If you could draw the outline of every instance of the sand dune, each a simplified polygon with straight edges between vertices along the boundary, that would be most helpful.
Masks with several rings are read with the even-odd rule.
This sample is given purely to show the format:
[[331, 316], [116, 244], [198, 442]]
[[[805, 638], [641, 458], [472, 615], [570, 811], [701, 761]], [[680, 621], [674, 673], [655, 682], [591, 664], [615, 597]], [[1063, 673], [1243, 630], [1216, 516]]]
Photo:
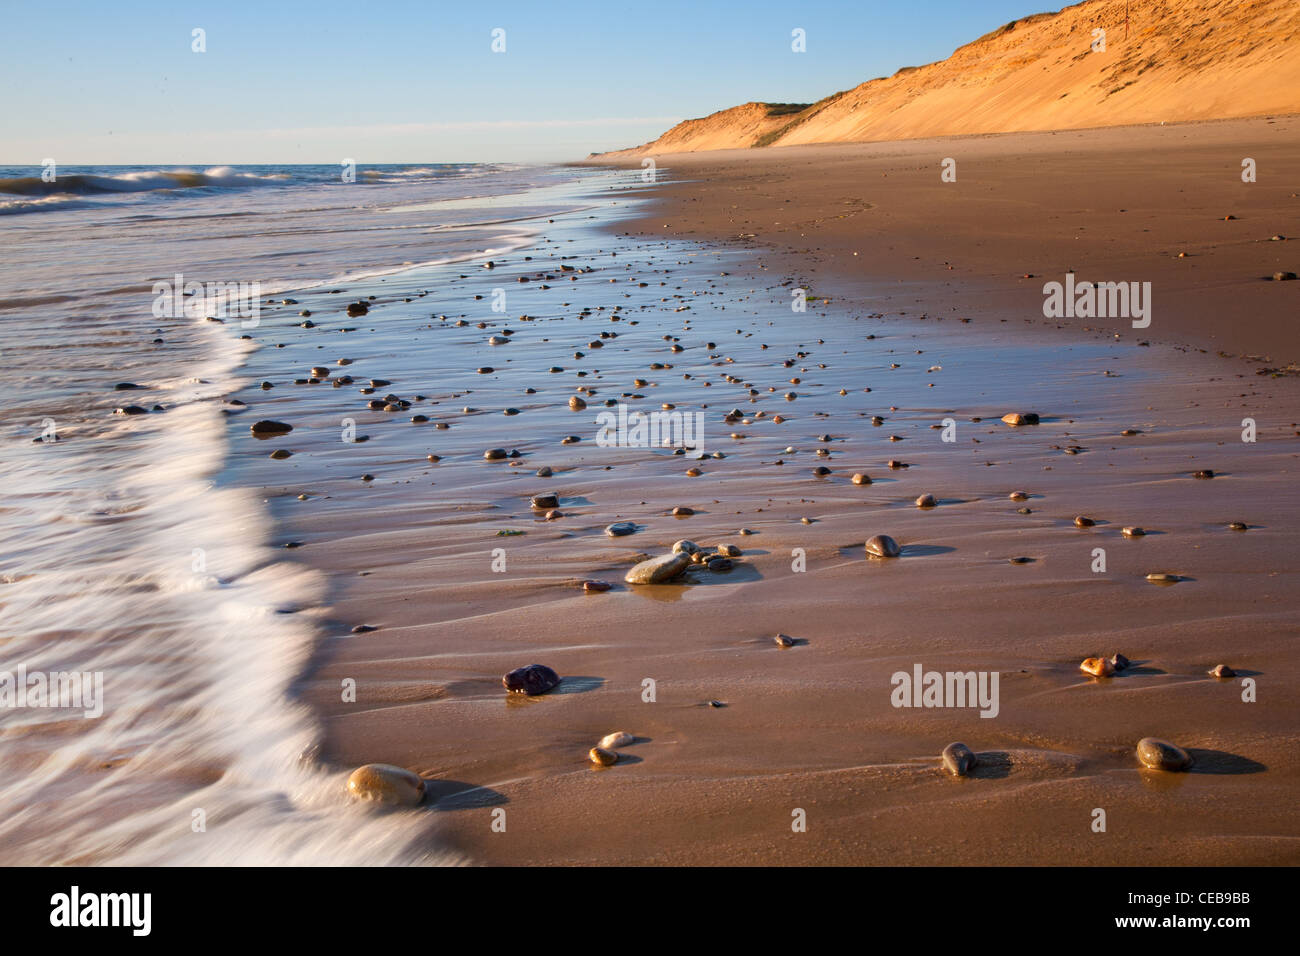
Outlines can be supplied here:
[[[1292, 0], [1130, 0], [1091, 0], [1054, 13], [1044, 13], [1014, 21], [958, 49], [946, 60], [918, 67], [906, 67], [887, 78], [874, 79], [799, 110], [798, 105], [749, 103], [676, 125], [652, 143], [604, 156], [915, 138], [982, 133], [1081, 128], [1244, 117], [1300, 111], [1300, 6]], [[1105, 48], [1101, 50], [1095, 30], [1105, 30]]]

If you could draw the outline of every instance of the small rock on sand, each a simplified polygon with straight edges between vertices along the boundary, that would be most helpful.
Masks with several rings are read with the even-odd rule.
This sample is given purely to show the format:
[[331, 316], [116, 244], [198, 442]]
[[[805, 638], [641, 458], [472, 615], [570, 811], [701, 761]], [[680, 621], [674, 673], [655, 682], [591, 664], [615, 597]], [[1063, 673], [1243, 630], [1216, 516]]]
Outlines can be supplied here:
[[1039, 424], [1039, 414], [1032, 412], [1012, 412], [1002, 416], [1001, 420], [1005, 423], [1011, 426], [1016, 426], [1035, 425]]
[[261, 435], [284, 434], [292, 431], [292, 426], [286, 423], [270, 420], [262, 420], [252, 424], [250, 428], [253, 435]]
[[914, 501], [917, 508], [928, 509], [936, 507], [937, 503], [933, 495], [927, 493], [920, 496]]
[[871, 478], [864, 473], [855, 473], [852, 477], [852, 482], [856, 485], [868, 485], [872, 483]]
[[484, 451], [483, 458], [490, 461], [504, 459], [508, 457], [508, 452], [502, 448], [495, 448]]
[[1182, 579], [1177, 575], [1166, 573], [1150, 573], [1145, 577], [1148, 582], [1164, 585], [1174, 584], [1178, 582]]
[[547, 666], [538, 664], [529, 664], [511, 671], [503, 676], [502, 683], [505, 688], [512, 693], [517, 693], [533, 696], [546, 693], [559, 684], [561, 679], [553, 669]]
[[1080, 515], [1075, 517], [1073, 522], [1076, 527], [1083, 528], [1093, 527], [1095, 525], [1095, 521], [1089, 517]]
[[1225, 664], [1218, 664], [1208, 672], [1212, 676], [1223, 679], [1230, 679], [1235, 677], [1236, 673], [1232, 668]]
[[1187, 752], [1173, 744], [1157, 738], [1145, 737], [1138, 742], [1136, 750], [1138, 758], [1146, 768], [1174, 772], [1187, 770], [1193, 760]]
[[591, 762], [599, 766], [606, 767], [611, 766], [618, 761], [619, 756], [616, 752], [600, 747], [593, 747], [589, 752], [589, 758]]
[[977, 764], [977, 758], [973, 751], [966, 745], [960, 742], [954, 742], [945, 747], [941, 755], [942, 762], [944, 769], [955, 776], [966, 776]]
[[531, 507], [538, 509], [553, 509], [558, 507], [558, 496], [551, 494], [540, 494], [531, 497]]
[[695, 543], [686, 539], [682, 539], [674, 543], [671, 549], [673, 553], [684, 553], [688, 555], [695, 554], [701, 550], [699, 546]]
[[609, 524], [605, 529], [606, 536], [614, 537], [630, 535], [637, 531], [637, 527], [634, 522], [624, 521]]
[[582, 583], [583, 590], [587, 592], [598, 593], [604, 592], [610, 590], [611, 586], [609, 582], [597, 580], [587, 580]]
[[368, 764], [356, 769], [348, 778], [347, 789], [350, 795], [357, 799], [378, 802], [392, 805], [415, 806], [423, 800], [425, 793], [425, 781], [416, 774], [406, 769], [386, 764]]
[[795, 639], [783, 633], [779, 633], [774, 637], [774, 641], [777, 646], [781, 648], [789, 648], [795, 646]]
[[676, 552], [639, 562], [625, 574], [625, 581], [632, 584], [653, 584], [665, 582], [681, 574], [690, 565], [690, 556], [686, 553]]
[[612, 750], [630, 745], [635, 742], [635, 737], [630, 733], [623, 731], [617, 731], [606, 736], [600, 741], [598, 746], [603, 749]]
[[1090, 657], [1081, 662], [1080, 669], [1089, 674], [1096, 677], [1110, 677], [1114, 675], [1115, 669], [1111, 661], [1105, 658], [1097, 657]]
[[901, 549], [895, 540], [887, 535], [875, 535], [866, 542], [865, 549], [868, 555], [885, 558], [898, 557], [901, 553]]
[[1144, 537], [1146, 533], [1143, 528], [1135, 526], [1127, 526], [1122, 529], [1123, 536], [1130, 538]]

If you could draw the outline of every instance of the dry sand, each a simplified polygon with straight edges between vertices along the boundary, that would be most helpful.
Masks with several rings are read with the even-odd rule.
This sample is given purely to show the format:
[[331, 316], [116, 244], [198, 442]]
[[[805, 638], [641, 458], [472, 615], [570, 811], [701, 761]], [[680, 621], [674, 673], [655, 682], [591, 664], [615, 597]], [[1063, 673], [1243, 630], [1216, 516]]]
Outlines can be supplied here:
[[[1299, 380], [1255, 374], [1260, 364], [1161, 344], [1188, 341], [1281, 364], [1300, 358], [1292, 325], [1299, 282], [1260, 282], [1258, 276], [1294, 266], [1294, 243], [1267, 240], [1295, 230], [1294, 121], [708, 155], [662, 161], [671, 179], [634, 227], [642, 236], [567, 246], [574, 223], [558, 219], [531, 263], [514, 255], [491, 276], [450, 277], [437, 293], [476, 320], [474, 293], [558, 266], [561, 252], [591, 271], [563, 291], [518, 286], [533, 324], [489, 316], [484, 329], [433, 319], [390, 287], [371, 313], [410, 335], [401, 349], [324, 336], [333, 317], [276, 356], [288, 373], [352, 351], [354, 376], [383, 376], [447, 431], [384, 413], [356, 414], [370, 443], [340, 447], [337, 423], [360, 399], [351, 388], [249, 392], [250, 415], [293, 420], [293, 459], [267, 461], [268, 443], [242, 445], [304, 562], [331, 573], [336, 620], [302, 689], [326, 725], [321, 757], [342, 770], [367, 762], [397, 763], [426, 775], [443, 838], [474, 861], [504, 864], [1294, 864], [1300, 857], [1296, 712], [1300, 497], [1295, 493]], [[706, 414], [708, 461], [637, 449], [593, 449], [597, 402], [628, 392]], [[1085, 278], [1153, 281], [1154, 323], [1142, 333], [1041, 320], [1042, 283], [1073, 267]], [[924, 670], [999, 672], [1000, 712], [892, 707], [891, 674]], [[742, 548], [736, 570], [648, 588], [620, 583], [637, 552], [662, 553], [678, 538]], [[1193, 751], [1191, 774], [1139, 770], [1133, 746], [1154, 734]], [[509, 699], [499, 676], [532, 661], [553, 666], [565, 681], [542, 698]], [[973, 778], [946, 777], [938, 753], [954, 739], [967, 742], [982, 761]], [[1092, 680], [1077, 669], [1082, 658], [1118, 650], [1138, 666], [1113, 680]], [[586, 751], [616, 729], [638, 736], [615, 767], [593, 768]], [[898, 560], [867, 560], [861, 543], [880, 532], [903, 544]], [[529, 495], [556, 492], [564, 517], [548, 522], [527, 506]], [[794, 316], [789, 290], [800, 283], [827, 297]], [[1011, 429], [997, 420], [1013, 409], [1041, 412], [1040, 426]], [[611, 540], [601, 530], [615, 519], [639, 522], [637, 535]], [[481, 460], [497, 444], [524, 452], [519, 465]], [[958, 184], [940, 184], [938, 158], [958, 156]], [[580, 414], [564, 403], [582, 384], [599, 390]], [[1239, 183], [1240, 156], [1259, 159], [1260, 183]], [[711, 241], [714, 251], [692, 255], [666, 236]], [[576, 589], [587, 577], [616, 583], [605, 595]], [[1243, 676], [1220, 682], [1205, 672], [1222, 661]], [[1146, 583], [1152, 570], [1184, 577], [1170, 588]], [[506, 325], [517, 331], [508, 347], [485, 344]], [[1240, 441], [1244, 417], [1258, 421], [1258, 442]], [[733, 405], [752, 417], [746, 425], [721, 423]], [[358, 702], [339, 700], [344, 679], [357, 680]], [[586, 345], [603, 330], [620, 333], [597, 352]], [[1258, 702], [1243, 703], [1242, 677], [1256, 682]], [[494, 547], [506, 548], [508, 571], [492, 571]], [[1107, 832], [1092, 832], [1096, 808], [1107, 811]], [[940, 501], [928, 511], [911, 504], [926, 491]], [[1146, 538], [1121, 537], [1124, 525], [1143, 525]], [[955, 444], [934, 427], [955, 420]], [[801, 641], [779, 649], [778, 631]]]

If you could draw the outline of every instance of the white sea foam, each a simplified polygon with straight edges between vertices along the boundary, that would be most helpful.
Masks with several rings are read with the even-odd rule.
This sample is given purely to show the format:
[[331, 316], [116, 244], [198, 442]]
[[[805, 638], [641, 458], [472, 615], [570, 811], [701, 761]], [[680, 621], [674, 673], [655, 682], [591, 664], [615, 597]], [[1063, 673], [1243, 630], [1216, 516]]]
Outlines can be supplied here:
[[[0, 859], [12, 864], [377, 864], [457, 861], [439, 849], [434, 814], [425, 809], [379, 813], [347, 801], [343, 770], [326, 769], [313, 755], [319, 728], [293, 689], [307, 671], [327, 599], [324, 581], [277, 549], [270, 517], [256, 491], [239, 487], [226, 470], [227, 425], [222, 398], [234, 391], [247, 348], [237, 326], [151, 316], [151, 279], [183, 271], [187, 279], [260, 281], [264, 295], [391, 274], [413, 263], [450, 262], [503, 254], [533, 241], [518, 224], [485, 225], [473, 203], [433, 223], [389, 210], [424, 197], [464, 194], [468, 185], [404, 183], [361, 187], [363, 194], [325, 185], [297, 190], [187, 191], [144, 216], [135, 207], [95, 207], [6, 220], [16, 242], [0, 268], [0, 286], [10, 293], [0, 317], [0, 343], [10, 374], [10, 398], [0, 428], [0, 460], [7, 480], [0, 517], [0, 670], [102, 673], [103, 715], [87, 719], [81, 710], [0, 707]], [[535, 172], [509, 173], [496, 191], [516, 194]], [[202, 174], [211, 182], [232, 182], [239, 172], [215, 167]], [[159, 412], [115, 417], [112, 407], [134, 403]], [[129, 379], [148, 389], [115, 392], [112, 385]]]

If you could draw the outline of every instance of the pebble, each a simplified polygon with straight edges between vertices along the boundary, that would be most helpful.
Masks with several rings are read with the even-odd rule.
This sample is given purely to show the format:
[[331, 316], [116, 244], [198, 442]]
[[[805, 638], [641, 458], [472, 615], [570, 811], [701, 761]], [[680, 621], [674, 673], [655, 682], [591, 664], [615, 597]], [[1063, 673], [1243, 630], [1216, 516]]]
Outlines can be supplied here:
[[1094, 520], [1086, 516], [1076, 516], [1073, 522], [1077, 528], [1083, 528], [1092, 527], [1096, 524]]
[[1187, 752], [1173, 744], [1157, 738], [1145, 737], [1138, 742], [1136, 750], [1138, 758], [1143, 765], [1151, 769], [1175, 772], [1187, 770], [1193, 760]]
[[1135, 526], [1127, 526], [1122, 529], [1123, 536], [1130, 538], [1135, 538], [1145, 536], [1146, 532], [1143, 528]]
[[544, 466], [537, 470], [536, 475], [539, 477], [551, 477], [553, 473], [552, 469], [548, 466]]
[[1089, 674], [1096, 677], [1110, 677], [1114, 675], [1115, 669], [1111, 661], [1105, 658], [1095, 657], [1090, 657], [1081, 662], [1080, 669]]
[[866, 542], [865, 549], [868, 555], [887, 558], [901, 555], [901, 549], [895, 540], [887, 535], [875, 535]]
[[636, 739], [632, 734], [622, 731], [609, 734], [599, 742], [599, 747], [608, 750], [612, 750], [631, 745]]
[[1210, 469], [1206, 469], [1204, 470], [1200, 470], [1193, 473], [1193, 477], [1197, 479], [1207, 480], [1215, 477], [1214, 471]]
[[1248, 530], [1247, 524], [1243, 522], [1233, 522], [1228, 525], [1229, 529], [1236, 531], [1244, 531]]
[[487, 449], [483, 454], [483, 458], [486, 460], [501, 460], [507, 458], [508, 454], [506, 450], [502, 448]]
[[1150, 573], [1145, 576], [1148, 582], [1160, 584], [1171, 584], [1179, 582], [1182, 579], [1177, 575], [1165, 573]]
[[1131, 662], [1122, 654], [1117, 652], [1109, 658], [1109, 662], [1115, 671], [1121, 671], [1126, 669], [1131, 666]]
[[292, 456], [292, 452], [286, 449], [277, 449], [270, 454], [270, 458], [277, 460], [283, 460]]
[[406, 769], [386, 764], [368, 764], [355, 769], [347, 781], [347, 789], [350, 795], [357, 799], [393, 805], [412, 806], [418, 805], [425, 797], [425, 781], [416, 774]]
[[1027, 500], [1029, 496], [1028, 493], [1021, 491], [1015, 491], [1009, 494], [1010, 500], [1017, 501], [1022, 501]]
[[681, 539], [674, 543], [671, 550], [675, 553], [695, 554], [701, 550], [699, 546], [693, 542], [685, 539]]
[[707, 559], [707, 569], [713, 572], [724, 572], [730, 570], [734, 567], [734, 563], [730, 558], [719, 556]]
[[734, 545], [728, 544], [722, 544], [717, 546], [717, 552], [720, 556], [729, 557], [738, 557], [742, 554], [741, 549]]
[[944, 748], [941, 757], [944, 769], [955, 776], [966, 776], [977, 764], [977, 758], [973, 751], [966, 745], [960, 742], [953, 742]]
[[1032, 412], [1021, 413], [1019, 412], [1013, 412], [1002, 416], [1002, 421], [1010, 426], [1039, 425], [1039, 414]]
[[636, 532], [637, 528], [636, 523], [624, 521], [610, 524], [605, 528], [605, 532], [609, 537], [614, 537], [630, 535]]
[[1225, 664], [1218, 664], [1207, 673], [1217, 678], [1228, 679], [1236, 677], [1236, 673], [1232, 668]]
[[643, 561], [631, 568], [625, 576], [625, 581], [632, 584], [653, 584], [665, 582], [680, 575], [690, 564], [690, 556], [685, 553], [672, 553]]
[[593, 747], [589, 752], [589, 758], [592, 763], [604, 767], [611, 766], [618, 761], [619, 756], [616, 752], [600, 747]]
[[870, 485], [872, 482], [870, 477], [864, 473], [855, 473], [852, 477], [852, 482], [856, 485]]
[[933, 508], [937, 505], [936, 499], [932, 495], [927, 493], [918, 497], [915, 502], [916, 507], [924, 509]]
[[292, 426], [286, 423], [270, 420], [261, 420], [254, 423], [250, 426], [252, 434], [257, 435], [285, 434], [292, 431]]
[[781, 648], [789, 648], [795, 646], [795, 639], [785, 634], [779, 633], [774, 636], [774, 641], [777, 646]]
[[531, 507], [538, 509], [553, 509], [558, 507], [558, 496], [554, 494], [540, 494], [531, 497]]
[[583, 590], [587, 592], [600, 593], [610, 590], [611, 584], [608, 582], [596, 580], [587, 580], [582, 583]]
[[687, 516], [694, 515], [695, 511], [691, 507], [679, 506], [672, 509], [672, 515], [677, 516]]
[[544, 694], [559, 684], [561, 679], [554, 670], [547, 666], [538, 664], [529, 664], [511, 671], [502, 677], [502, 684], [510, 693], [520, 693], [530, 696]]
[[576, 411], [586, 409], [588, 404], [580, 397], [575, 395], [569, 398], [568, 404], [571, 409]]

